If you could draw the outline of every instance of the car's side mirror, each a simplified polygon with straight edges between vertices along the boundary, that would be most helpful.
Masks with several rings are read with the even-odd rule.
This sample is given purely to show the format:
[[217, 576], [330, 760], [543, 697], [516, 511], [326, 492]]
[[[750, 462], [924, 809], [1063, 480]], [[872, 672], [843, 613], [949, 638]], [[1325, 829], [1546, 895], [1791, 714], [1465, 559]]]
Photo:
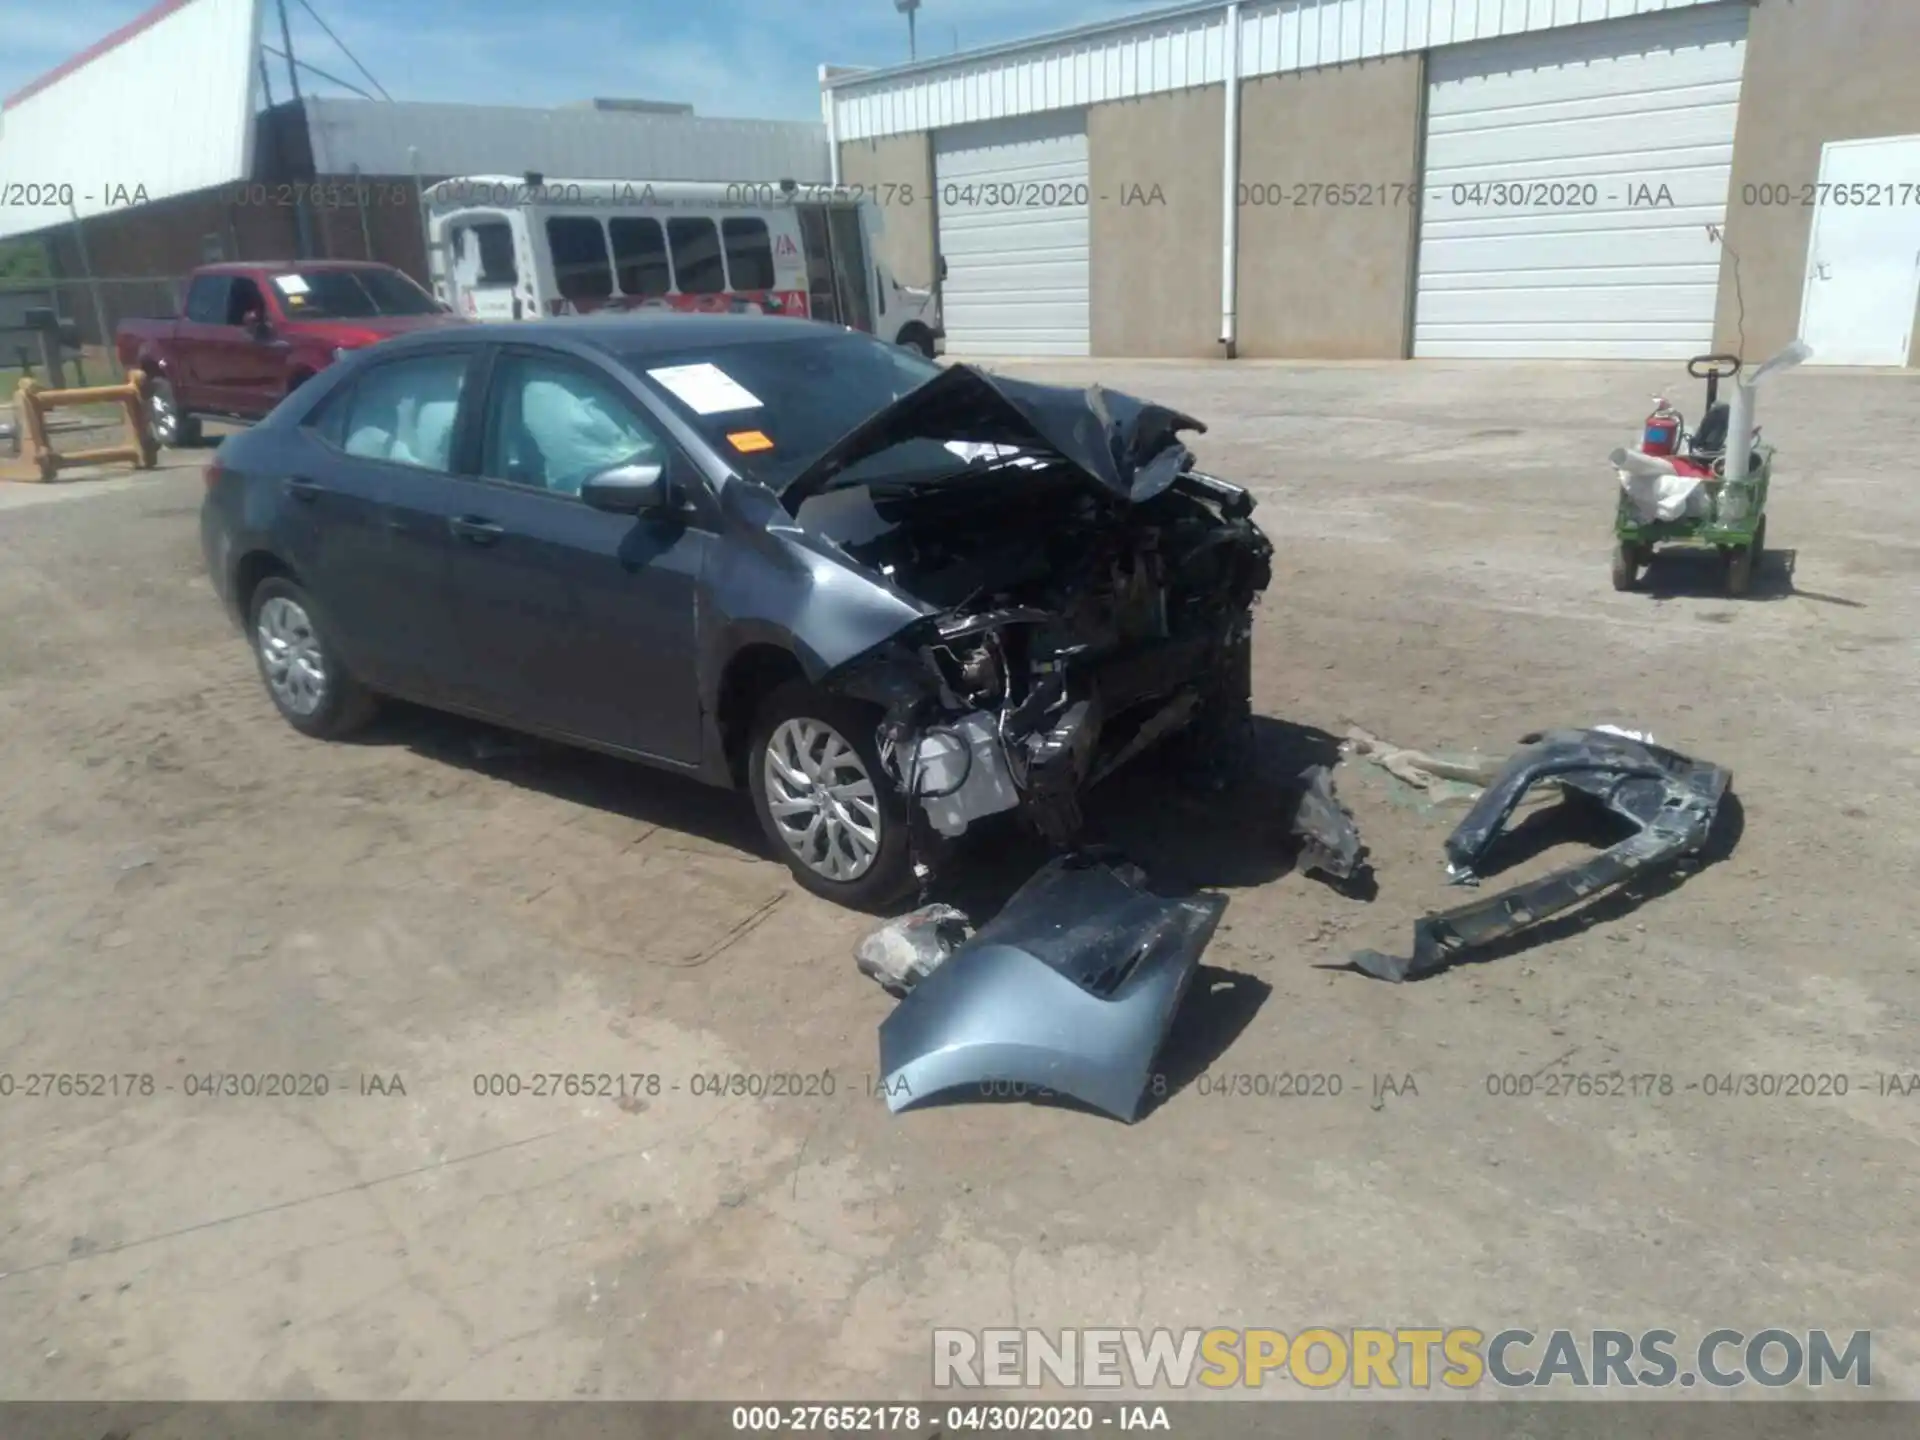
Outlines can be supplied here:
[[672, 485], [663, 465], [630, 463], [613, 467], [589, 477], [582, 484], [579, 497], [589, 506], [612, 514], [640, 514], [663, 510], [669, 507], [673, 499]]
[[273, 332], [271, 324], [263, 313], [256, 311], [249, 311], [242, 319], [242, 324], [256, 339], [263, 340], [271, 338]]

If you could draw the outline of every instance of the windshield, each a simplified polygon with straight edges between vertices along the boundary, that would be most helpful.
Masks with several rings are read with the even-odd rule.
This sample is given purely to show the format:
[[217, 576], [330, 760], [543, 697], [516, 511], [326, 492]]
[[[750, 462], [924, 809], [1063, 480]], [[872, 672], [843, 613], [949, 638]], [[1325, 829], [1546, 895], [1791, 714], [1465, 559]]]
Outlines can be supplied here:
[[307, 270], [273, 277], [288, 316], [306, 319], [359, 319], [392, 316], [419, 316], [437, 313], [440, 308], [435, 299], [401, 272], [385, 268]]
[[[941, 367], [908, 350], [855, 332], [814, 333], [771, 343], [696, 348], [670, 354], [638, 353], [620, 357], [739, 470], [780, 492], [819, 455], [850, 430], [941, 373]], [[955, 470], [960, 462], [954, 453], [936, 441], [909, 441], [849, 469], [840, 479], [856, 481], [882, 457], [886, 473]]]

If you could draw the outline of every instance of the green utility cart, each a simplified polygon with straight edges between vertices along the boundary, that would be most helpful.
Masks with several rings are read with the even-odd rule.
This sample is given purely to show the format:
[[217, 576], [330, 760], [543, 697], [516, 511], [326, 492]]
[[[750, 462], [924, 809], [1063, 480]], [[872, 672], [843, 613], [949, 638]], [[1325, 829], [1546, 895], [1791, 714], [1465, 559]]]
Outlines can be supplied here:
[[[1668, 520], [1642, 521], [1623, 487], [1617, 501], [1612, 574], [1614, 590], [1633, 590], [1658, 545], [1716, 549], [1722, 558], [1725, 591], [1732, 596], [1746, 595], [1765, 546], [1767, 504], [1774, 452], [1751, 426], [1752, 390], [1748, 386], [1743, 401], [1731, 407], [1718, 400], [1718, 380], [1739, 375], [1742, 362], [1732, 355], [1697, 356], [1688, 363], [1688, 373], [1707, 382], [1707, 405], [1699, 426], [1682, 441], [1676, 456], [1712, 466], [1713, 476], [1702, 483], [1707, 498], [1701, 513]], [[1751, 438], [1745, 474], [1728, 480], [1728, 459], [1735, 443], [1731, 429], [1745, 420]], [[1762, 374], [1776, 366], [1771, 361]]]

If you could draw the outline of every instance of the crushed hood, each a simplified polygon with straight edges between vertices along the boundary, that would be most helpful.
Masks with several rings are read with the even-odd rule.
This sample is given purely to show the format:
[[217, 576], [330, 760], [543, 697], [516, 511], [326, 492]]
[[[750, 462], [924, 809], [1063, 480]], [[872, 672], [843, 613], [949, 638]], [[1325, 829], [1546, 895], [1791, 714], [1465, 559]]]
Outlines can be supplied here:
[[789, 510], [827, 487], [834, 477], [855, 464], [899, 444], [915, 439], [1010, 447], [1038, 458], [1064, 461], [1114, 497], [1136, 504], [1162, 492], [1191, 462], [1191, 454], [1177, 436], [1180, 431], [1205, 432], [1205, 424], [1178, 411], [1095, 386], [1083, 390], [1016, 380], [957, 363], [854, 428], [802, 470], [781, 493]]

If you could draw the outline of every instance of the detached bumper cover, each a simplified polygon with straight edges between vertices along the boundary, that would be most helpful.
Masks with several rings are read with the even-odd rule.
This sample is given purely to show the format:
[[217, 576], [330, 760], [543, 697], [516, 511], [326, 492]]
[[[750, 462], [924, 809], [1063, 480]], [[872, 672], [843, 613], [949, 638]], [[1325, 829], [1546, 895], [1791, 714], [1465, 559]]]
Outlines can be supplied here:
[[1038, 872], [978, 934], [911, 990], [880, 1028], [880, 1062], [890, 1110], [897, 1112], [934, 1095], [968, 1085], [997, 1093], [1002, 1084], [1069, 1096], [1126, 1122], [1136, 1119], [1156, 1055], [1227, 903], [1220, 895], [1171, 900], [1151, 893], [1136, 869], [1080, 854], [1056, 859]]
[[1475, 868], [1493, 846], [1523, 795], [1535, 785], [1550, 782], [1593, 799], [1639, 827], [1636, 833], [1588, 861], [1416, 922], [1412, 956], [1403, 958], [1369, 950], [1355, 953], [1351, 963], [1364, 973], [1395, 982], [1420, 978], [1444, 968], [1466, 951], [1497, 941], [1701, 850], [1732, 779], [1728, 770], [1610, 730], [1557, 730], [1535, 737], [1505, 765], [1445, 843], [1450, 876], [1456, 883], [1477, 884]]

